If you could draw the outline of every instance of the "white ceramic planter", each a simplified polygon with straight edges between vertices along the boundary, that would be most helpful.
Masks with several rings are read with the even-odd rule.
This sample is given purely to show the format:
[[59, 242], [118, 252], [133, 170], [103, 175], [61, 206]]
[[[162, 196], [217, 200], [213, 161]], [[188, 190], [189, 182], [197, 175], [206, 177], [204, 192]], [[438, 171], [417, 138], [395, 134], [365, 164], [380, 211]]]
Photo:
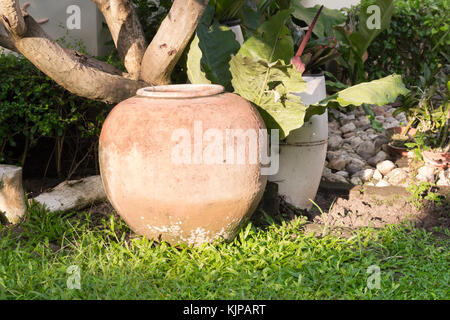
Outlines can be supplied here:
[[[275, 175], [268, 177], [268, 181], [277, 182], [279, 194], [283, 196], [287, 202], [301, 209], [310, 209], [313, 204], [310, 200], [314, 200], [321, 180], [327, 148], [328, 128], [328, 120], [327, 111], [323, 114], [314, 116], [300, 128], [291, 132], [285, 140], [280, 143], [280, 161], [279, 172]], [[326, 98], [326, 89], [324, 76], [303, 76], [307, 84], [307, 91], [298, 94], [306, 105], [316, 103]]]

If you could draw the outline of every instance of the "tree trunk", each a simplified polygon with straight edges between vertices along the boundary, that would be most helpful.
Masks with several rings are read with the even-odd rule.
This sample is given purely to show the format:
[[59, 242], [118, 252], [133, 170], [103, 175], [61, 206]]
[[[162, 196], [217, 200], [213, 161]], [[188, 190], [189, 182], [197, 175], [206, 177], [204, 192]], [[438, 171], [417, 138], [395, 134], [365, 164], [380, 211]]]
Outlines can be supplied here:
[[110, 65], [72, 50], [63, 48], [49, 37], [34, 19], [25, 12], [25, 7], [19, 8], [18, 0], [0, 0], [0, 46], [21, 53], [43, 72], [73, 94], [92, 99], [112, 103], [117, 103], [134, 95], [138, 89], [150, 85], [165, 84], [170, 82], [170, 74], [188, 43], [207, 5], [208, 0], [175, 0], [169, 13], [149, 46], [145, 50], [145, 37], [130, 0], [93, 0], [102, 12], [109, 27], [117, 49], [129, 73], [124, 73]]
[[161, 85], [170, 83], [170, 76], [176, 64], [190, 40], [207, 5], [210, 0], [175, 0], [169, 13], [162, 23], [157, 33], [148, 47], [145, 53], [141, 70], [141, 77], [144, 81], [158, 85]]

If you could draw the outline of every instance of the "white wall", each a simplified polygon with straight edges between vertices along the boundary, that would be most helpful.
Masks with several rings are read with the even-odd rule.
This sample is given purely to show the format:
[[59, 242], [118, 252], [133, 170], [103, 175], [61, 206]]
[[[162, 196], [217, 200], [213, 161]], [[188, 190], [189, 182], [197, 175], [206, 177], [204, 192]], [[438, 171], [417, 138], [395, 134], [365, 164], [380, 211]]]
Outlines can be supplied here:
[[[27, 8], [27, 12], [37, 20], [48, 18], [48, 22], [41, 24], [41, 26], [49, 36], [56, 40], [64, 37], [66, 42], [78, 49], [77, 44], [82, 42], [87, 52], [92, 55], [99, 56], [105, 55], [109, 53], [109, 46], [104, 44], [111, 39], [108, 29], [101, 26], [104, 20], [102, 15], [93, 2], [89, 0], [19, 0], [21, 5], [27, 2], [31, 4]], [[70, 10], [70, 6], [77, 6], [72, 8], [79, 9], [79, 15], [77, 11]], [[75, 23], [79, 21], [79, 26]]]
[[346, 7], [348, 7], [347, 8], [360, 3], [360, 0], [304, 0], [300, 2], [302, 3], [301, 4], [306, 7], [312, 7], [316, 5], [323, 5], [328, 8], [333, 9], [340, 9]]

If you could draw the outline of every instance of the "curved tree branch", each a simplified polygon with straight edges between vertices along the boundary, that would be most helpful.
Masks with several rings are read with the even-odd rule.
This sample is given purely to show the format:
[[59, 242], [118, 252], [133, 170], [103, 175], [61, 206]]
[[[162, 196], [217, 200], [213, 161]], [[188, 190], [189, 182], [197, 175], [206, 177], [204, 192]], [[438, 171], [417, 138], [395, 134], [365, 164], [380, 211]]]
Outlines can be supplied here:
[[25, 34], [26, 30], [26, 26], [24, 20], [21, 9], [20, 9], [18, 0], [2, 0], [0, 3], [0, 19], [3, 23], [8, 32], [14, 36], [19, 37]]
[[167, 16], [162, 23], [157, 33], [146, 50], [143, 60], [141, 70], [141, 79], [147, 82], [159, 85], [170, 83], [170, 76], [177, 62], [192, 36], [207, 5], [210, 0], [175, 0]]
[[122, 59], [127, 70], [134, 79], [139, 79], [141, 64], [145, 52], [146, 46], [145, 36], [140, 23], [130, 0], [93, 0], [104, 16], [118, 52]]
[[[20, 53], [30, 60], [33, 64], [63, 87], [75, 94], [88, 98], [111, 103], [116, 103], [134, 95], [139, 88], [153, 84], [165, 84], [170, 82], [170, 75], [174, 67], [193, 34], [209, 0], [175, 0], [169, 13], [149, 46], [144, 52], [145, 42], [142, 30], [133, 8], [129, 0], [93, 0], [98, 6], [105, 16], [118, 49], [130, 74], [123, 73], [107, 63], [85, 56], [73, 50], [63, 48], [54, 41], [46, 34], [35, 20], [20, 9], [17, 0], [0, 0], [0, 45]], [[139, 74], [144, 81], [137, 80]]]
[[91, 99], [112, 103], [116, 103], [134, 95], [138, 89], [147, 85], [146, 83], [130, 79], [129, 75], [123, 73], [119, 70], [108, 64], [81, 54], [73, 50], [63, 48], [54, 41], [44, 32], [36, 21], [30, 16], [25, 16], [25, 21], [27, 29], [26, 33], [20, 38], [10, 36], [10, 39], [17, 50], [29, 60], [38, 68], [67, 90], [77, 95]]
[[12, 51], [13, 51], [17, 52], [17, 48], [15, 48], [14, 44], [7, 32], [2, 23], [0, 23], [0, 47], [3, 47]]

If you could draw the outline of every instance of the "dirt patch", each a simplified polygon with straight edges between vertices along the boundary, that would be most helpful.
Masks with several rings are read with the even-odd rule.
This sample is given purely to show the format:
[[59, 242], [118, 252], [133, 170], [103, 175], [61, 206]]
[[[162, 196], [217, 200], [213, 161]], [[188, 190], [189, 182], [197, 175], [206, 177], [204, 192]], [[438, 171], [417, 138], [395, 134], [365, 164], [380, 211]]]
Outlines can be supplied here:
[[[391, 224], [400, 224], [409, 222], [420, 228], [424, 228], [429, 231], [433, 231], [434, 227], [441, 226], [445, 228], [450, 228], [450, 200], [447, 193], [442, 194], [442, 203], [437, 205], [426, 200], [421, 208], [416, 207], [409, 199], [409, 194], [403, 190], [376, 188], [372, 188], [370, 192], [360, 187], [362, 189], [350, 190], [346, 193], [341, 189], [333, 191], [328, 188], [321, 188], [319, 191], [315, 201], [320, 208], [315, 207], [310, 212], [302, 211], [302, 214], [307, 216], [310, 224], [331, 228], [335, 228], [346, 231], [353, 229], [364, 227], [381, 228]], [[318, 227], [310, 225], [306, 228], [314, 231]]]

